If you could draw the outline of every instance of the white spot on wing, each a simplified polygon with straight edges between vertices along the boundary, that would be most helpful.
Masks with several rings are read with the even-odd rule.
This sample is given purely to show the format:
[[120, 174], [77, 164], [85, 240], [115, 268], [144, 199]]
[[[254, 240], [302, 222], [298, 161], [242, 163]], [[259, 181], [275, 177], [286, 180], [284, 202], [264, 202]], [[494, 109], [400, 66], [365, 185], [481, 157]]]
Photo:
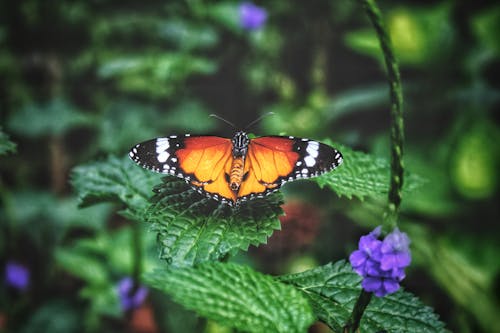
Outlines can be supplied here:
[[160, 152], [157, 156], [157, 160], [161, 163], [165, 163], [169, 157], [171, 155], [168, 152], [164, 151]]
[[311, 156], [315, 158], [317, 157], [319, 153], [318, 151], [319, 147], [319, 143], [315, 141], [309, 141], [306, 150]]
[[315, 165], [316, 163], [316, 161], [315, 157], [314, 157], [310, 155], [309, 155], [305, 157], [304, 160], [307, 167], [311, 167]]
[[[158, 138], [156, 142], [156, 150], [157, 154], [161, 154], [161, 153], [166, 151], [170, 146], [169, 139], [167, 138]], [[168, 159], [168, 156], [167, 157]]]

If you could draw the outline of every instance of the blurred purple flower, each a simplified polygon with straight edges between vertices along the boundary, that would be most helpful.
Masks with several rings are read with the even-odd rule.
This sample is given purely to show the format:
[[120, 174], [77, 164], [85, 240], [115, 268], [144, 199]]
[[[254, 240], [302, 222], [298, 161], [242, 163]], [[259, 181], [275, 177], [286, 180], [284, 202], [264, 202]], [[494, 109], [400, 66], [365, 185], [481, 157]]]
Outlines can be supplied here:
[[131, 292], [134, 286], [134, 280], [130, 277], [126, 277], [118, 282], [117, 290], [121, 305], [123, 311], [128, 311], [140, 307], [146, 298], [148, 293], [148, 289], [144, 286], [140, 285], [134, 293]]
[[6, 265], [5, 272], [5, 278], [6, 284], [16, 289], [23, 290], [23, 291], [27, 289], [29, 285], [30, 281], [30, 272], [27, 267], [23, 265], [13, 261], [9, 261]]
[[409, 266], [411, 259], [409, 248], [410, 241], [408, 237], [405, 233], [401, 232], [396, 228], [394, 231], [387, 235], [382, 244], [381, 248], [382, 258], [380, 262], [381, 263], [381, 267], [384, 271], [391, 270], [396, 271], [401, 268]]
[[267, 12], [264, 8], [256, 6], [256, 5], [250, 2], [242, 2], [239, 7], [239, 22], [241, 27], [247, 30], [257, 30], [262, 27], [265, 23], [267, 19]]
[[358, 249], [351, 254], [349, 259], [354, 271], [363, 278], [362, 286], [366, 291], [373, 292], [376, 296], [381, 297], [399, 290], [399, 282], [405, 278], [404, 268], [410, 265], [411, 260], [411, 256], [409, 248], [410, 241], [408, 237], [405, 233], [401, 232], [397, 228], [387, 235], [383, 241], [378, 240], [382, 228], [378, 227], [367, 235], [361, 237], [358, 245]]

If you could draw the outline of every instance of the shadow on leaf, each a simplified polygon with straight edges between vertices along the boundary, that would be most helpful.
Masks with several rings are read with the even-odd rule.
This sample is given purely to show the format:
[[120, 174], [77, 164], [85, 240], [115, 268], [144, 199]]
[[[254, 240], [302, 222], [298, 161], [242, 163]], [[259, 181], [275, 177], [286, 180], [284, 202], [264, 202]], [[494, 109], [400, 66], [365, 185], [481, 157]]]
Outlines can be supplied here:
[[158, 241], [161, 248], [161, 258], [175, 266], [181, 266], [192, 265], [211, 260], [219, 260], [240, 250], [247, 250], [249, 245], [257, 245], [267, 242], [267, 238], [271, 236], [274, 230], [281, 228], [278, 216], [282, 214], [282, 210], [280, 206], [283, 202], [281, 194], [277, 193], [261, 199], [256, 199], [245, 202], [236, 207], [232, 207], [204, 196], [193, 190], [184, 181], [170, 176], [162, 178], [162, 183], [154, 187], [155, 194], [151, 199], [151, 206], [145, 211], [144, 218], [147, 223], [152, 223], [154, 231], [158, 232]]

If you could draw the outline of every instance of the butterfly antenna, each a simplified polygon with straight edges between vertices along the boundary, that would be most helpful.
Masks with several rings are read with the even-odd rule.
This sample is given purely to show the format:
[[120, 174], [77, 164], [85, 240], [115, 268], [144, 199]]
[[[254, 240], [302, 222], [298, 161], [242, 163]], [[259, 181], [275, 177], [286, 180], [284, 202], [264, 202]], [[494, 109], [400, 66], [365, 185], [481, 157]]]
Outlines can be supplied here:
[[234, 128], [236, 129], [237, 127], [231, 122], [221, 117], [216, 114], [210, 114], [209, 117], [213, 117], [222, 121], [228, 124]]
[[264, 118], [268, 116], [274, 115], [274, 112], [268, 112], [262, 115], [245, 127], [245, 130], [249, 129], [250, 127], [254, 125], [260, 121]]

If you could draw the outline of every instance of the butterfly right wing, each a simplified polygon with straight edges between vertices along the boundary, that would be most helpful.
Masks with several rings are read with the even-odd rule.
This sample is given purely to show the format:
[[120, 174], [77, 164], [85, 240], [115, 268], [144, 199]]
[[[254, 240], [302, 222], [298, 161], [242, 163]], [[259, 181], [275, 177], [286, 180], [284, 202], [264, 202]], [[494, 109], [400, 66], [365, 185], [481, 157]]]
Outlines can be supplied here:
[[188, 135], [182, 136], [173, 136], [154, 139], [137, 144], [130, 151], [129, 155], [132, 160], [141, 166], [156, 172], [170, 174], [183, 179], [199, 192], [217, 200], [226, 201], [235, 201], [235, 194], [230, 189], [225, 175], [230, 172], [232, 157], [232, 146], [231, 139], [214, 136], [192, 136]]

